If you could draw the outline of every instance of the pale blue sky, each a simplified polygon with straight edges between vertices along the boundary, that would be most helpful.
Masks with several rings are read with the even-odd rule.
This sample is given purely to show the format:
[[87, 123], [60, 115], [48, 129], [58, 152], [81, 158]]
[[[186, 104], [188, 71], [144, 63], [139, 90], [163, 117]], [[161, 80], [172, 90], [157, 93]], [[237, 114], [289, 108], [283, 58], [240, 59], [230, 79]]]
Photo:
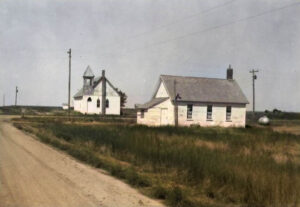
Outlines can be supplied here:
[[[42, 105], [60, 105], [67, 100], [68, 60], [67, 50], [72, 47], [72, 95], [82, 86], [82, 74], [89, 64], [96, 75], [100, 75], [102, 68], [106, 70], [107, 76], [114, 85], [128, 94], [128, 106], [132, 107], [136, 103], [142, 103], [150, 99], [160, 74], [166, 74], [223, 78], [230, 63], [234, 69], [234, 76], [251, 103], [252, 98], [251, 77], [249, 70], [253, 68], [259, 68], [257, 84], [257, 110], [277, 108], [288, 111], [300, 111], [300, 1], [292, 0], [163, 0], [75, 0], [38, 0], [0, 0], [0, 95], [6, 94], [6, 104], [13, 104], [15, 85], [20, 87], [19, 104]], [[273, 9], [293, 5], [280, 10]], [[265, 11], [274, 11], [262, 16]], [[243, 20], [243, 19], [258, 15], [258, 17]]]

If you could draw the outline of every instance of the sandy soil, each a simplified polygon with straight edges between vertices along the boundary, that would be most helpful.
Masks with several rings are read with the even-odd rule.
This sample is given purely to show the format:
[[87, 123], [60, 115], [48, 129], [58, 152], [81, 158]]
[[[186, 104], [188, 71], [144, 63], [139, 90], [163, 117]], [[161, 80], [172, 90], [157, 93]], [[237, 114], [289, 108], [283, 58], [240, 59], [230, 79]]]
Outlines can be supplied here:
[[91, 207], [95, 206], [112, 207], [127, 207], [144, 206], [153, 207], [164, 206], [157, 201], [147, 198], [126, 184], [108, 175], [104, 171], [98, 170], [78, 162], [67, 155], [41, 143], [23, 132], [15, 128], [8, 122], [6, 117], [0, 117], [0, 206], [3, 207], [61, 207]]

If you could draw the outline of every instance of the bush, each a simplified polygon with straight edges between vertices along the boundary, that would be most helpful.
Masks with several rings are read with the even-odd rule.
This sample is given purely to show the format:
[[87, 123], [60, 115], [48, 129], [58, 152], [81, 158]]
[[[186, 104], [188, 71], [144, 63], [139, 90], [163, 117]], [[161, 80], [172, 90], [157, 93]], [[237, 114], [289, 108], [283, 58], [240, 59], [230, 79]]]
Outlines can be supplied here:
[[134, 186], [145, 187], [146, 187], [150, 186], [150, 182], [147, 178], [142, 176], [138, 174], [134, 168], [130, 167], [131, 168], [127, 168], [125, 172], [125, 178], [129, 183], [130, 184]]
[[182, 191], [179, 187], [175, 186], [177, 187], [172, 188], [168, 194], [167, 197], [168, 200], [172, 206], [181, 206], [181, 204], [184, 199]]
[[158, 186], [156, 186], [152, 188], [152, 194], [155, 198], [160, 199], [164, 199], [162, 200], [166, 199], [167, 195], [167, 190], [163, 187], [160, 185]]
[[192, 202], [188, 200], [181, 189], [177, 186], [176, 186], [172, 188], [167, 195], [167, 200], [169, 204], [173, 207], [191, 207], [195, 206]]

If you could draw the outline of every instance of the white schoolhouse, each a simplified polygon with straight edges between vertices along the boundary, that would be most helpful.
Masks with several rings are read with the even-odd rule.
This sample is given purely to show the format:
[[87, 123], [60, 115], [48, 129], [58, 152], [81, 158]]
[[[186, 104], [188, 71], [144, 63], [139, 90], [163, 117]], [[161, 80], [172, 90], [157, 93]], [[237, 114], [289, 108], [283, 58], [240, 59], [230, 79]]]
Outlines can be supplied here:
[[102, 76], [95, 78], [95, 77], [89, 65], [83, 75], [83, 87], [75, 94], [73, 98], [74, 104], [74, 110], [80, 112], [84, 114], [99, 114], [116, 115], [120, 115], [120, 102], [121, 100], [120, 95], [117, 90], [105, 76], [105, 70], [102, 71]]
[[233, 69], [229, 66], [226, 79], [194, 77], [188, 77], [164, 75], [160, 76], [155, 92], [151, 100], [146, 103], [141, 105], [137, 104], [137, 123], [152, 126], [171, 125], [188, 126], [192, 125], [209, 126], [236, 127], [245, 127], [246, 117], [246, 105], [248, 101], [238, 84], [233, 78]]

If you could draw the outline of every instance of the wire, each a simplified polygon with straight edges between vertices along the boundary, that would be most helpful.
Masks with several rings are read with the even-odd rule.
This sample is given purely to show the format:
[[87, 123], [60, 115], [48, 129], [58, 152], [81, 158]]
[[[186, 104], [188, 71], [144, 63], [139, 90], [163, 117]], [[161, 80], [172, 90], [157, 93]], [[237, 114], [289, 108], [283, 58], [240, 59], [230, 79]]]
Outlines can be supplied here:
[[197, 13], [190, 15], [180, 19], [175, 20], [167, 24], [161, 25], [154, 28], [150, 30], [134, 35], [126, 39], [121, 41], [118, 43], [113, 43], [103, 46], [108, 46], [116, 44], [120, 44], [119, 45], [123, 43], [127, 40], [135, 39], [135, 38], [146, 35], [155, 31], [157, 31], [171, 26], [175, 24], [177, 24], [191, 18], [201, 15], [203, 15], [212, 11], [228, 5], [233, 3], [234, 2], [239, 0], [232, 0], [227, 2], [226, 2], [222, 4], [209, 8], [205, 10], [203, 10]]
[[[130, 50], [125, 53], [124, 53], [120, 55], [125, 55], [142, 49], [146, 49], [150, 47], [166, 44], [166, 43], [181, 39], [185, 38], [189, 36], [193, 36], [198, 34], [211, 31], [229, 26], [238, 23], [243, 22], [260, 17], [265, 15], [283, 10], [293, 6], [299, 6], [300, 4], [300, 2], [296, 2], [296, 3], [291, 4], [281, 7], [273, 9], [250, 16], [233, 21], [229, 22], [228, 23], [219, 25], [202, 30], [190, 33], [180, 36], [176, 37], [172, 39], [162, 41], [147, 45], [148, 46], [138, 48], [131, 50]], [[113, 53], [107, 53], [106, 55], [113, 55]], [[105, 55], [105, 54], [103, 55], [104, 57]]]

